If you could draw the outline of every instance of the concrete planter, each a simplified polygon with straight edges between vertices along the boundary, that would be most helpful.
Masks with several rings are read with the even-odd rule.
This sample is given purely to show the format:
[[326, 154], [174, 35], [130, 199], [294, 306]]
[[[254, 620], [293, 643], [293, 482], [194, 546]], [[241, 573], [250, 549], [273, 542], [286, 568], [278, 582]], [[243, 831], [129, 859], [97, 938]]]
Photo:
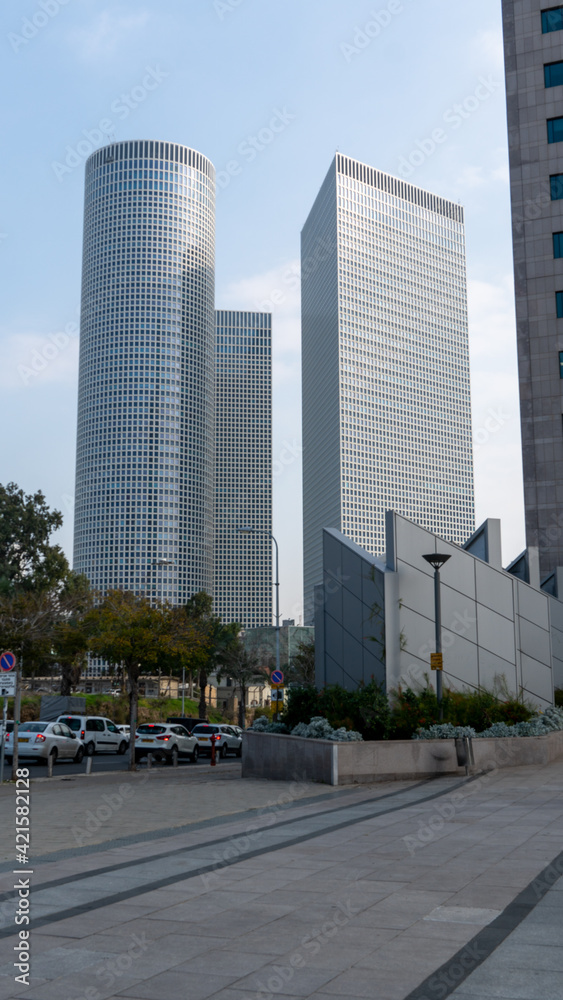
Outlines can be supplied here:
[[[441, 774], [463, 775], [466, 769], [458, 766], [454, 739], [422, 741], [407, 740], [342, 743], [277, 734], [256, 733], [247, 731], [243, 740], [242, 776], [275, 780], [306, 780], [335, 785], [433, 777]], [[482, 771], [506, 767], [548, 763], [563, 754], [563, 732], [555, 732], [539, 737], [476, 739], [472, 742], [476, 769]]]

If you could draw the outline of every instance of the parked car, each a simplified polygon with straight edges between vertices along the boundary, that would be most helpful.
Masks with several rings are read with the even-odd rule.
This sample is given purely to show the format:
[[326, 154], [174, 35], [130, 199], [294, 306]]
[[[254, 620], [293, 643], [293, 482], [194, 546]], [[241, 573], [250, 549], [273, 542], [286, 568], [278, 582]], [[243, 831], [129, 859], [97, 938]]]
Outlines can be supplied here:
[[234, 732], [233, 728], [225, 724], [199, 724], [194, 729], [192, 735], [197, 737], [201, 753], [211, 754], [212, 742], [215, 741], [216, 750], [218, 751], [221, 758], [225, 758], [228, 753], [233, 753], [239, 757], [242, 755], [242, 738]]
[[121, 725], [117, 725], [118, 730], [129, 740], [130, 736], [130, 725], [127, 725], [123, 724]]
[[[50, 754], [54, 764], [57, 759], [70, 759], [77, 763], [81, 762], [85, 752], [83, 743], [67, 725], [59, 722], [51, 722], [33, 721], [20, 724], [18, 728], [18, 758], [34, 758], [40, 761], [46, 761]], [[13, 755], [13, 731], [7, 734], [5, 738], [5, 759], [11, 763]]]
[[84, 742], [86, 755], [91, 756], [95, 753], [114, 753], [123, 754], [127, 751], [130, 740], [121, 733], [115, 723], [104, 717], [98, 717], [74, 715], [62, 715], [58, 717], [57, 722], [64, 722]]
[[[6, 732], [8, 733], [13, 731], [14, 726], [14, 722], [11, 720], [7, 720], [6, 725]], [[4, 736], [4, 723], [0, 721], [0, 737]]]
[[199, 747], [197, 738], [189, 734], [183, 726], [160, 723], [143, 723], [137, 727], [135, 738], [135, 760], [138, 761], [150, 753], [156, 760], [164, 760], [168, 763], [172, 763], [175, 749], [179, 757], [186, 756], [196, 763], [199, 755]]
[[183, 726], [189, 733], [193, 732], [194, 727], [199, 724], [207, 724], [208, 720], [191, 717], [168, 717], [166, 722], [170, 724], [175, 724]]

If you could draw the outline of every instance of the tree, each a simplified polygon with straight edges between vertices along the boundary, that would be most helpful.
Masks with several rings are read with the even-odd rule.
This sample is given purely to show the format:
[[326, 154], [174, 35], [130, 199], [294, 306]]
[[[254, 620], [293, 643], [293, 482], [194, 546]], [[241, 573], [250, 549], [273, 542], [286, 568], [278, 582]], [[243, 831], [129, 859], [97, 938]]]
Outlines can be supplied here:
[[70, 571], [68, 562], [60, 546], [50, 544], [49, 539], [53, 531], [61, 527], [63, 519], [61, 512], [48, 509], [43, 494], [39, 491], [32, 495], [27, 495], [12, 482], [6, 486], [0, 485], [0, 593], [5, 594], [26, 591], [38, 592], [56, 586], [66, 579]]
[[86, 662], [88, 647], [88, 637], [84, 622], [84, 616], [92, 606], [93, 596], [87, 578], [71, 572], [61, 595], [65, 605], [63, 614], [55, 625], [52, 648], [53, 660], [59, 665], [61, 677], [60, 694], [67, 697], [76, 689]]
[[130, 709], [130, 770], [135, 770], [135, 734], [137, 726], [138, 700], [138, 679], [143, 671], [155, 667], [161, 658], [179, 655], [187, 648], [196, 648], [204, 641], [201, 634], [181, 611], [168, 605], [153, 605], [148, 598], [136, 596], [132, 591], [113, 590], [108, 592], [101, 602], [85, 615], [85, 625], [89, 638], [89, 651], [106, 660], [115, 667], [123, 666], [128, 681]]
[[308, 637], [298, 641], [297, 650], [292, 657], [291, 664], [287, 667], [288, 678], [288, 682], [306, 686], [315, 684], [315, 642], [313, 637]]
[[233, 680], [240, 693], [239, 706], [239, 724], [244, 730], [246, 723], [246, 711], [249, 687], [255, 684], [264, 685], [268, 680], [268, 676], [265, 670], [261, 667], [258, 656], [254, 653], [247, 650], [239, 638], [225, 654], [223, 664], [218, 671], [218, 678], [225, 676]]
[[203, 638], [201, 645], [190, 652], [186, 666], [197, 674], [200, 690], [199, 717], [203, 719], [207, 716], [206, 691], [209, 674], [220, 667], [229, 651], [236, 642], [241, 626], [237, 623], [223, 624], [219, 616], [213, 614], [213, 598], [203, 590], [192, 596], [185, 604], [183, 610], [188, 620]]
[[6, 486], [0, 485], [0, 641], [5, 648], [12, 648], [19, 658], [14, 716], [13, 774], [18, 768], [18, 719], [20, 715], [22, 659], [25, 664], [50, 659], [55, 627], [68, 611], [70, 598], [62, 594], [70, 576], [70, 568], [60, 546], [50, 544], [51, 533], [62, 525], [61, 512], [49, 509], [41, 491], [28, 496], [12, 482]]

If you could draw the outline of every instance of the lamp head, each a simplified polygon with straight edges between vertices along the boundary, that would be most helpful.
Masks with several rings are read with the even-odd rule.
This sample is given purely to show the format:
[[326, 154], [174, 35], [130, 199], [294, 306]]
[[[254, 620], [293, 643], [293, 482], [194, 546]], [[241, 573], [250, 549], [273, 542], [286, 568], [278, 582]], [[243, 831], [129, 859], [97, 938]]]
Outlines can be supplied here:
[[249, 535], [253, 534], [255, 529], [253, 527], [249, 526], [243, 526], [237, 529], [237, 533], [243, 534], [245, 535]]
[[435, 570], [439, 570], [444, 564], [451, 556], [448, 554], [433, 553], [429, 554], [423, 555], [423, 557]]

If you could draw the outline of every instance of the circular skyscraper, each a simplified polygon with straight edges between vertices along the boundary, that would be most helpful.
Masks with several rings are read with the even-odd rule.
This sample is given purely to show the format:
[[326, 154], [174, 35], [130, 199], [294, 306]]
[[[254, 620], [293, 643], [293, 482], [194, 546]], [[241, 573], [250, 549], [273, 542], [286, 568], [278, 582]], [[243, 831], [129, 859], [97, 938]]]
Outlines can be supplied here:
[[124, 589], [179, 604], [203, 588], [212, 594], [213, 572], [215, 320], [214, 309], [214, 225], [215, 171], [209, 160], [188, 147], [166, 142], [130, 141], [111, 144], [92, 154], [86, 165], [75, 513], [74, 570], [85, 574], [97, 590]]

